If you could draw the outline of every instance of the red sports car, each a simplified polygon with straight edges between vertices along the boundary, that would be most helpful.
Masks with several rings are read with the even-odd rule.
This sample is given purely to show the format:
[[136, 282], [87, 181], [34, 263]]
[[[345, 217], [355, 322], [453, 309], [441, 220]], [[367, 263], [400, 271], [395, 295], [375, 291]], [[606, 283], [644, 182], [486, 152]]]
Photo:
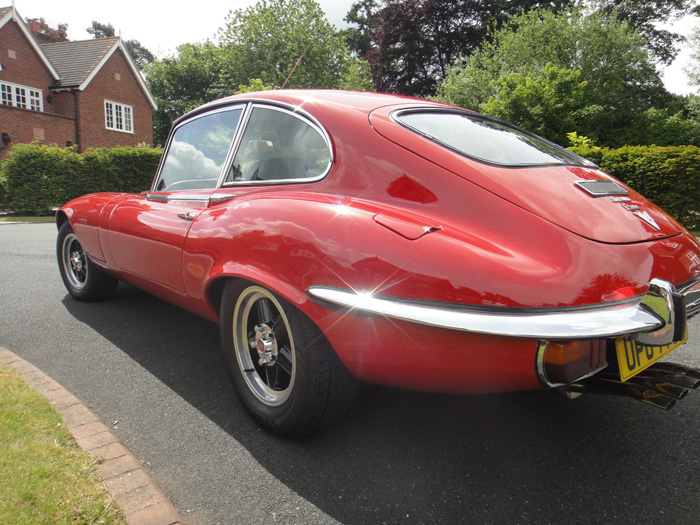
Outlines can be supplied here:
[[356, 380], [432, 392], [479, 393], [548, 388], [568, 393], [606, 392], [630, 395], [666, 409], [700, 383], [700, 372], [657, 361], [687, 340], [686, 319], [700, 310], [700, 244], [685, 229], [649, 201], [582, 158], [550, 142], [498, 120], [439, 103], [384, 94], [293, 90], [243, 94], [208, 103], [175, 122], [151, 190], [138, 194], [91, 194], [69, 202], [58, 213], [57, 256], [63, 280], [72, 297], [87, 301], [108, 298], [122, 280], [220, 324], [222, 344], [233, 385], [244, 406], [257, 421], [275, 433], [292, 436], [310, 433], [339, 417], [350, 403]]

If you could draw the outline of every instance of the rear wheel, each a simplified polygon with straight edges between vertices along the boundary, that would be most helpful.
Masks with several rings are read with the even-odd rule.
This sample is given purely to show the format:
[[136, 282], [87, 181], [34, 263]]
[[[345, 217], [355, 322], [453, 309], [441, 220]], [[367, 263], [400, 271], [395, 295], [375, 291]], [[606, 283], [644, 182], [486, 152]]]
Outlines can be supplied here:
[[274, 433], [290, 437], [305, 435], [321, 429], [339, 418], [347, 409], [354, 393], [355, 379], [342, 363], [319, 328], [306, 316], [291, 304], [262, 287], [250, 283], [230, 282], [224, 291], [221, 310], [221, 337], [230, 377], [241, 402], [254, 419]]
[[88, 257], [82, 247], [69, 222], [65, 221], [59, 230], [57, 241], [57, 258], [61, 277], [69, 293], [75, 298], [82, 301], [95, 301], [107, 299], [113, 295], [118, 285], [118, 280], [102, 272]]

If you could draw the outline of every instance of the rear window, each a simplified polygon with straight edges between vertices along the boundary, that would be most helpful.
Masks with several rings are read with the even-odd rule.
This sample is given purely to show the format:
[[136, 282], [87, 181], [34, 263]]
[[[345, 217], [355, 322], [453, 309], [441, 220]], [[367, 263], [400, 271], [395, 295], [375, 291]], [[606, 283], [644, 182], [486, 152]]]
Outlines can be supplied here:
[[507, 166], [566, 165], [595, 166], [591, 162], [555, 144], [535, 135], [510, 125], [480, 115], [454, 111], [418, 110], [420, 111], [404, 111], [394, 115], [395, 120], [409, 129], [441, 145], [466, 156], [488, 163]]

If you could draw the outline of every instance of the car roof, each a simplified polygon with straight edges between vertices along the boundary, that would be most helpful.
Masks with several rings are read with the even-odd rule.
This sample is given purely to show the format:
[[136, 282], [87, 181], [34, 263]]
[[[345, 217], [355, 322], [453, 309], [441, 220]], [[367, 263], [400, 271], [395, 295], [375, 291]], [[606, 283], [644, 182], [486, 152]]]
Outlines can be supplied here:
[[[336, 90], [289, 90], [271, 90], [246, 93], [225, 97], [205, 104], [177, 119], [176, 123], [200, 113], [235, 103], [256, 102], [270, 103], [303, 110], [313, 107], [323, 107], [324, 112], [355, 110], [367, 114], [380, 107], [399, 105], [413, 106], [420, 105], [424, 107], [450, 107], [443, 104], [422, 99], [398, 95], [383, 93]], [[313, 115], [314, 111], [308, 111]]]

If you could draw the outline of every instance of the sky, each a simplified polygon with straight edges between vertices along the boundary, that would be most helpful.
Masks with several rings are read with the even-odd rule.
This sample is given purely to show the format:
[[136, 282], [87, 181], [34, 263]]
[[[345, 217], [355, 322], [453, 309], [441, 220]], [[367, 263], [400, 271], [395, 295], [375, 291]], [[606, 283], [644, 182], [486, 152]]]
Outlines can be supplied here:
[[[68, 38], [74, 41], [93, 38], [85, 29], [91, 26], [93, 20], [112, 25], [124, 40], [136, 40], [160, 58], [174, 54], [177, 46], [184, 43], [195, 43], [213, 39], [218, 29], [224, 27], [228, 12], [253, 6], [258, 0], [198, 0], [194, 2], [185, 2], [154, 0], [120, 0], [112, 2], [89, 0], [15, 0], [15, 7], [23, 18], [44, 18], [49, 25], [55, 28], [60, 23], [68, 23]], [[317, 0], [326, 14], [328, 20], [338, 28], [345, 26], [343, 19], [355, 0]], [[10, 5], [12, 0], [0, 0], [0, 6]]]
[[[195, 2], [179, 2], [156, 0], [121, 0], [114, 2], [87, 0], [72, 0], [60, 2], [55, 0], [15, 0], [16, 8], [23, 18], [44, 18], [50, 26], [55, 27], [60, 23], [68, 23], [68, 36], [72, 41], [93, 38], [86, 30], [94, 20], [112, 25], [124, 40], [137, 40], [159, 58], [175, 54], [176, 47], [181, 44], [202, 42], [215, 37], [218, 29], [224, 26], [226, 17], [231, 10], [243, 9], [255, 4], [257, 0], [199, 0]], [[683, 70], [690, 61], [690, 51], [684, 50], [670, 67], [663, 71], [662, 77], [669, 91], [680, 94], [688, 94], [698, 90], [690, 86]], [[344, 27], [343, 18], [355, 0], [317, 0], [330, 22], [338, 28]], [[698, 18], [688, 18], [676, 23], [672, 29], [687, 35], [691, 28], [699, 23]], [[0, 0], [0, 6], [10, 5], [12, 0]], [[178, 4], [187, 7], [181, 9]]]

